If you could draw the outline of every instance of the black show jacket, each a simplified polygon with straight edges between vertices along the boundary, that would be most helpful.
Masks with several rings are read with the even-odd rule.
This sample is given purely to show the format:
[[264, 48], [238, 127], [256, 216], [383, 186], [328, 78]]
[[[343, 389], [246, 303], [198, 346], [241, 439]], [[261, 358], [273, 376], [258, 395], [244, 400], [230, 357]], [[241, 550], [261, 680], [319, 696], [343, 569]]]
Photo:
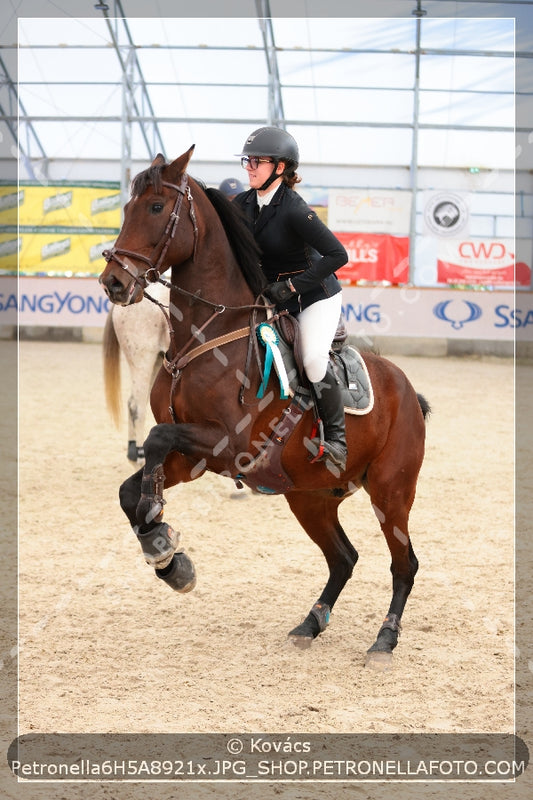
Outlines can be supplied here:
[[348, 255], [344, 247], [299, 194], [282, 183], [269, 203], [258, 212], [255, 189], [251, 189], [236, 196], [232, 202], [240, 206], [262, 252], [262, 268], [269, 283], [290, 278], [297, 294], [286, 303], [285, 307], [294, 312], [302, 309], [319, 300], [341, 292], [341, 286], [334, 272], [348, 261]]

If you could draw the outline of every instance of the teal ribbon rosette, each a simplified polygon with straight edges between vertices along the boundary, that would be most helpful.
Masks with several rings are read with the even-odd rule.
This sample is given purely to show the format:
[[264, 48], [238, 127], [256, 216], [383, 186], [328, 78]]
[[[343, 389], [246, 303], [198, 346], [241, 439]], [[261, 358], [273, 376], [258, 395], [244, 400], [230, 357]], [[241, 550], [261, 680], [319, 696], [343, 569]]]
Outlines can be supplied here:
[[262, 323], [258, 326], [257, 333], [258, 339], [266, 347], [265, 361], [263, 373], [262, 382], [257, 393], [256, 397], [260, 399], [264, 396], [269, 379], [272, 367], [274, 364], [280, 383], [280, 395], [281, 399], [287, 399], [289, 391], [289, 382], [282, 355], [278, 345], [279, 343], [279, 338], [277, 333], [273, 327], [267, 323]]

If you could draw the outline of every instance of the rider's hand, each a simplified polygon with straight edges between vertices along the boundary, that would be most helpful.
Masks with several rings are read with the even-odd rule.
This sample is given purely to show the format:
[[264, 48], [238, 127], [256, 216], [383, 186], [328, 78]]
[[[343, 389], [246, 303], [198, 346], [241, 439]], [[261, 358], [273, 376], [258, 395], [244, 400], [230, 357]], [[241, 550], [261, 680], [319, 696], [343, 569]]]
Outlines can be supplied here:
[[293, 292], [289, 284], [289, 281], [285, 280], [286, 281], [279, 281], [271, 284], [264, 289], [264, 294], [277, 305], [283, 305], [291, 296]]

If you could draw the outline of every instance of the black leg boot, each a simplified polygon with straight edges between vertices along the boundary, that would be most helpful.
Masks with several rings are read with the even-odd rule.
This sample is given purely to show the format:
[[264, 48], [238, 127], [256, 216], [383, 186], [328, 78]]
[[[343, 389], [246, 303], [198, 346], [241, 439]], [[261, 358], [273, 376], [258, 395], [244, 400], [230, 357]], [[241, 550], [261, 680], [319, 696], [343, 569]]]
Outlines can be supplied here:
[[318, 453], [322, 443], [324, 452], [316, 459], [322, 461], [330, 460], [343, 472], [346, 468], [347, 448], [345, 426], [345, 415], [341, 388], [333, 371], [330, 363], [325, 376], [321, 382], [312, 384], [317, 401], [318, 410], [324, 427], [324, 440], [323, 444], [318, 437], [311, 440]]

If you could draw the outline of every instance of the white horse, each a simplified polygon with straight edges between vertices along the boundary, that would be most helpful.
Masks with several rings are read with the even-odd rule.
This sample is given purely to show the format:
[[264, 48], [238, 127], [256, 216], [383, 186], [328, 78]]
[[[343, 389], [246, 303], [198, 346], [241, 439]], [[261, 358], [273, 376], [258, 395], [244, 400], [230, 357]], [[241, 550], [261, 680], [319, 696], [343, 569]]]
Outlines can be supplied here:
[[[161, 364], [163, 355], [169, 348], [169, 331], [167, 322], [161, 310], [156, 304], [149, 302], [127, 306], [111, 305], [104, 329], [103, 345], [104, 355], [104, 382], [107, 407], [118, 428], [121, 420], [121, 386], [120, 355], [122, 351], [129, 366], [131, 379], [131, 387], [128, 402], [128, 437], [127, 458], [133, 462], [144, 460], [143, 444], [144, 440], [146, 412], [151, 388]], [[166, 306], [169, 302], [169, 289], [161, 284], [152, 284], [148, 291], [153, 297]]]

